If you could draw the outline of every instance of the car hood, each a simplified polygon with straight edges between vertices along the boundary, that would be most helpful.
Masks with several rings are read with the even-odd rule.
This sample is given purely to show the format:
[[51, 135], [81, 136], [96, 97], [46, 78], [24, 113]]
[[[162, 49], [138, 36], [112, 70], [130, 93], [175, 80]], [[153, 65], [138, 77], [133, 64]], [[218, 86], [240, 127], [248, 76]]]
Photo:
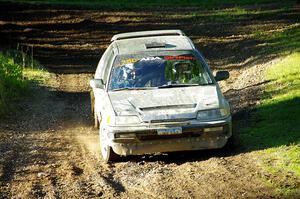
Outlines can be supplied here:
[[187, 119], [196, 118], [197, 111], [201, 110], [217, 108], [219, 107], [219, 99], [217, 86], [213, 85], [207, 86], [196, 86], [192, 87], [170, 88], [147, 90], [134, 90], [112, 91], [108, 93], [114, 110], [117, 116], [128, 115], [138, 115], [142, 121], [147, 122], [165, 120]]

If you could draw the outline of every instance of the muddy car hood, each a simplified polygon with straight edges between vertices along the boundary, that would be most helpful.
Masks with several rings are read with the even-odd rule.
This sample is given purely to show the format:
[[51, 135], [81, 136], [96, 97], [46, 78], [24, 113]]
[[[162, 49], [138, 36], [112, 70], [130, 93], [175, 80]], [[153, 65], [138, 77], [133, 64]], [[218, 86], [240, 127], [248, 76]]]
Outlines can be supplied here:
[[190, 118], [196, 118], [196, 113], [200, 110], [218, 108], [219, 106], [219, 99], [217, 90], [218, 88], [214, 85], [207, 86], [186, 87], [176, 88], [170, 88], [147, 90], [137, 90], [115, 91], [109, 92], [109, 96], [116, 115], [120, 116], [131, 115], [136, 115], [140, 117], [142, 121], [166, 120]]

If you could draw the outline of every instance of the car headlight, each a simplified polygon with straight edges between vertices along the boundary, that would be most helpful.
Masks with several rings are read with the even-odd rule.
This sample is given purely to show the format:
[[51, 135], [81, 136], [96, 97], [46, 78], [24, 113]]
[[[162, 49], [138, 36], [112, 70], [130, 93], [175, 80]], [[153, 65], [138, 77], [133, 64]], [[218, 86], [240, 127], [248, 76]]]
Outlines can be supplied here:
[[140, 123], [140, 119], [136, 116], [117, 116], [115, 119], [115, 123], [118, 125], [136, 124]]
[[220, 109], [214, 109], [199, 111], [197, 114], [197, 119], [200, 120], [206, 121], [209, 120], [214, 120], [226, 117], [230, 115], [230, 109], [228, 108], [222, 108]]

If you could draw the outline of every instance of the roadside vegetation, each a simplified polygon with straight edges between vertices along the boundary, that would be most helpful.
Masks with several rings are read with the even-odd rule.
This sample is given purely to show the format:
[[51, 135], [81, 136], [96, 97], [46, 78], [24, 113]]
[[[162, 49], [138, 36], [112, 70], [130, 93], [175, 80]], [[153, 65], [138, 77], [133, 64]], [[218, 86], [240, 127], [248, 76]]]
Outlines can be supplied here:
[[[244, 7], [241, 6], [243, 5], [236, 5], [233, 7], [228, 7], [215, 9], [213, 12], [194, 11], [187, 13], [182, 13], [172, 16], [176, 18], [189, 19], [196, 22], [198, 21], [217, 22], [234, 22], [241, 21], [254, 20], [258, 20], [264, 18], [270, 18], [275, 15], [278, 14], [284, 13], [288, 8], [289, 7], [289, 3], [282, 5], [282, 8], [273, 10], [255, 9], [251, 9]], [[256, 33], [259, 34], [260, 32]]]
[[272, 54], [282, 55], [286, 55], [290, 54], [294, 52], [300, 52], [300, 23], [296, 23], [289, 26], [282, 30], [265, 32], [259, 32], [259, 31], [254, 33], [254, 37], [257, 39], [262, 40], [266, 43], [266, 47], [264, 48], [263, 53]]
[[28, 87], [28, 83], [25, 79], [24, 81], [22, 73], [23, 69], [20, 65], [14, 63], [13, 60], [6, 56], [2, 53], [0, 53], [0, 116], [2, 115], [8, 110], [10, 106], [10, 102], [16, 100], [21, 95], [25, 93]]
[[265, 72], [265, 76], [268, 83], [266, 86], [262, 102], [258, 106], [252, 116], [252, 127], [244, 129], [241, 135], [242, 144], [252, 150], [259, 150], [261, 157], [260, 159], [266, 172], [270, 173], [272, 177], [268, 176], [263, 176], [267, 183], [277, 188], [278, 192], [281, 196], [290, 197], [300, 195], [300, 184], [299, 180], [300, 176], [300, 121], [299, 117], [300, 113], [300, 42], [299, 44], [300, 29], [299, 24], [280, 32], [274, 33], [262, 33], [259, 38], [264, 39], [267, 44], [264, 52], [270, 54], [274, 53], [284, 58], [276, 64], [270, 65]]
[[46, 81], [47, 77], [47, 72], [41, 69], [35, 69], [26, 67], [20, 64], [20, 52], [16, 51], [6, 51], [4, 52], [0, 52], [0, 117], [5, 116], [3, 115], [9, 111], [13, 111], [13, 102], [22, 98], [23, 97], [28, 95], [30, 90], [30, 86], [33, 82], [40, 81]]
[[[163, 1], [157, 0], [141, 0], [143, 1], [135, 0], [128, 1], [120, 0], [48, 0], [44, 1], [38, 0], [11, 0], [12, 2], [16, 2], [38, 4], [65, 5], [77, 6], [79, 7], [93, 9], [103, 8], [116, 9], [132, 9], [130, 8], [138, 9], [142, 9], [156, 7], [161, 7], [166, 8], [182, 6], [186, 7], [190, 7], [197, 6], [205, 8], [213, 8], [227, 6], [256, 5], [270, 3], [282, 3], [282, 1], [276, 0], [213, 0], [209, 1], [189, 0], [167, 0]], [[295, 1], [293, 0], [287, 0], [283, 4], [287, 4]]]

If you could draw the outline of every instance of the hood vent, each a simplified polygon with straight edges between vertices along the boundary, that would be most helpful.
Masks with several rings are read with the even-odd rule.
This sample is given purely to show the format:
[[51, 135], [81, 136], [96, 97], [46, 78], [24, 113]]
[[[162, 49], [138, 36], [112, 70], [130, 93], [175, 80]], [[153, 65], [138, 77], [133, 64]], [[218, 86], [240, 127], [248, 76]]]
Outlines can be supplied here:
[[159, 48], [165, 48], [166, 46], [166, 44], [164, 43], [153, 42], [151, 43], [145, 44], [146, 48], [146, 49]]
[[183, 109], [194, 108], [198, 105], [195, 103], [193, 104], [187, 104], [171, 105], [159, 106], [147, 107], [143, 107], [139, 108], [140, 110], [145, 111], [149, 111], [159, 109], [165, 109], [163, 110], [170, 109], [175, 109], [173, 108], [179, 109]]

